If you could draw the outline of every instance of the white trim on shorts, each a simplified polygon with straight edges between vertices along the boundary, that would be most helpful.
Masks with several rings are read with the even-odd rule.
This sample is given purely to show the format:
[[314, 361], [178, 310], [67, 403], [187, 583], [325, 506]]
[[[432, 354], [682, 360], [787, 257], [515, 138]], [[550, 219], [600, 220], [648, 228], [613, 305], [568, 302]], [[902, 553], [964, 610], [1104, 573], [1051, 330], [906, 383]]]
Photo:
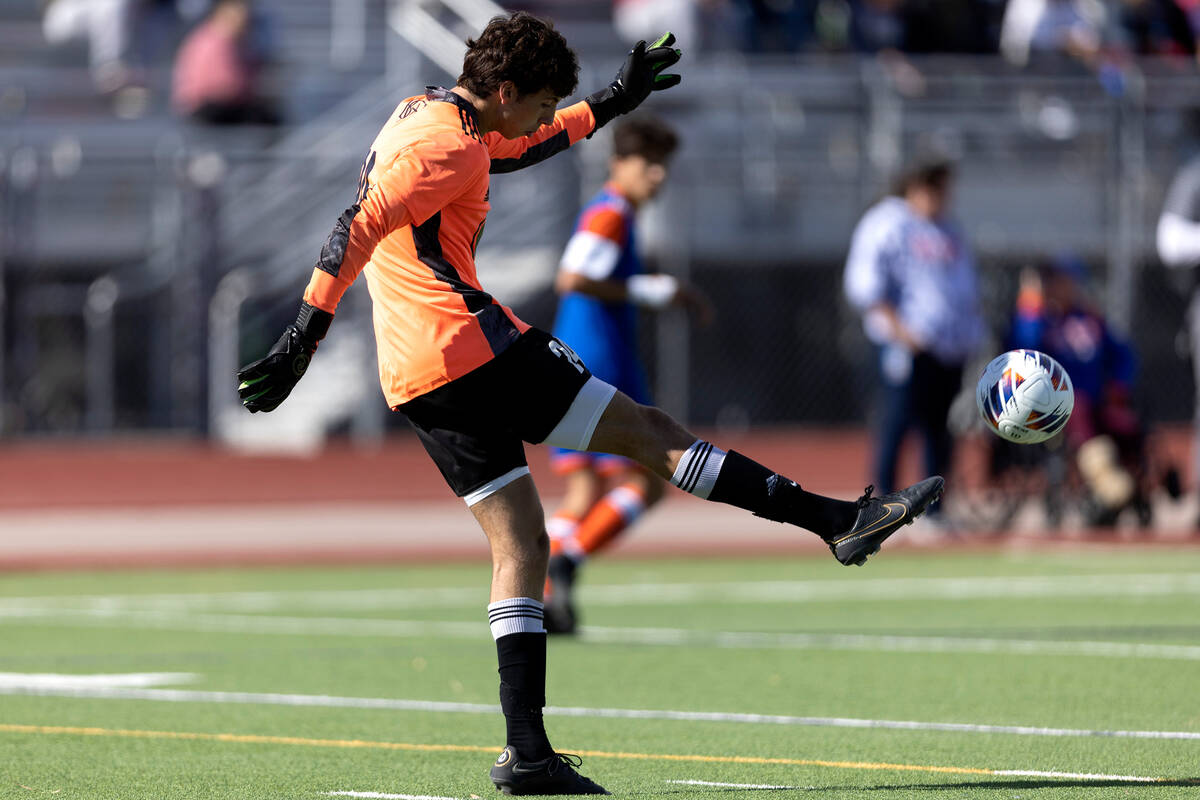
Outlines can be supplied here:
[[464, 496], [463, 499], [468, 507], [472, 506], [498, 491], [519, 478], [530, 473], [530, 468], [526, 465], [511, 470], [499, 477], [492, 480]]
[[543, 444], [574, 450], [587, 451], [595, 429], [603, 413], [615, 395], [617, 388], [591, 375], [581, 388], [561, 420], [545, 439]]

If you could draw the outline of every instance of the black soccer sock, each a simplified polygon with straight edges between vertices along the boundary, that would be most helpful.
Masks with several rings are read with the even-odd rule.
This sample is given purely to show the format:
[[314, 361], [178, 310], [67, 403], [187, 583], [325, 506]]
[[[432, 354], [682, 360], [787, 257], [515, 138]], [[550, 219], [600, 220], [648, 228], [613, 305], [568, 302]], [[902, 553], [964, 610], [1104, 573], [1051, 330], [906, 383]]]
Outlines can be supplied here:
[[795, 482], [734, 451], [725, 452], [702, 440], [697, 440], [683, 455], [671, 480], [673, 484], [700, 497], [746, 509], [761, 517], [802, 527], [828, 538], [851, 528], [857, 516], [857, 506], [855, 502], [837, 500], [805, 491]]
[[545, 704], [546, 636], [542, 623], [542, 604], [530, 598], [514, 598], [490, 604], [488, 608], [491, 625], [497, 648], [500, 680], [500, 702], [506, 721], [506, 740], [523, 758], [534, 761], [549, 757], [554, 752], [545, 731], [542, 710]]

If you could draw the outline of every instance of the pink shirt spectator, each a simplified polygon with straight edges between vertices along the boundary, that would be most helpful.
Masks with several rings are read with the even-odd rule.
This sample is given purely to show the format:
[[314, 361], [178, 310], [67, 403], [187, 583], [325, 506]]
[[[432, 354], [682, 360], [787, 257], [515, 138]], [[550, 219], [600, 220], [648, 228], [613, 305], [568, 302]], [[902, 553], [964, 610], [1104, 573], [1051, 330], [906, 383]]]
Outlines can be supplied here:
[[253, 102], [255, 95], [254, 88], [257, 70], [244, 53], [240, 37], [210, 20], [197, 28], [185, 40], [176, 59], [173, 83], [173, 105], [179, 113], [190, 114], [206, 103], [239, 104]]

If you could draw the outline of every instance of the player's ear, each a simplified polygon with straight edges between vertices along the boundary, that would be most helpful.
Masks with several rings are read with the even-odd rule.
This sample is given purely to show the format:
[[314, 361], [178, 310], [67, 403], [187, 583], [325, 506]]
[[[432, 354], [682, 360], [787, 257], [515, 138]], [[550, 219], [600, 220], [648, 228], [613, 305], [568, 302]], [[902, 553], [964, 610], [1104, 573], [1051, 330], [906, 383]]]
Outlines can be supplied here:
[[506, 80], [501, 82], [498, 88], [498, 94], [501, 104], [510, 104], [516, 102], [519, 97], [519, 92], [513, 81]]

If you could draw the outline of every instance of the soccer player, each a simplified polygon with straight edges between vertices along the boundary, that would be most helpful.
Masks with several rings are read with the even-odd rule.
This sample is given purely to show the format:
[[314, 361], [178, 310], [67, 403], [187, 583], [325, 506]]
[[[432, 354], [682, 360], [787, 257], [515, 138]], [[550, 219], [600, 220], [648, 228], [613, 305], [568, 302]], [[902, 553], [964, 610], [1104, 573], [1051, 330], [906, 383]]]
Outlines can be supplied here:
[[[642, 116], [625, 119], [615, 127], [607, 183], [582, 211], [561, 260], [556, 289], [562, 296], [552, 334], [574, 349], [595, 377], [608, 383], [638, 403], [650, 404], [650, 394], [637, 350], [637, 308], [655, 310], [676, 306], [689, 308], [707, 323], [712, 311], [701, 292], [667, 274], [645, 274], [636, 244], [635, 225], [638, 210], [658, 194], [668, 175], [668, 161], [678, 145], [677, 133], [657, 118]], [[609, 544], [664, 495], [664, 481], [644, 466], [622, 456], [552, 448], [551, 467], [566, 478], [565, 499], [546, 523], [551, 545], [544, 623], [548, 633], [573, 633], [577, 625], [571, 590], [577, 570], [588, 556]]]
[[767, 518], [804, 527], [822, 537], [842, 564], [861, 564], [894, 531], [924, 511], [941, 493], [943, 479], [934, 476], [896, 494], [845, 501], [817, 496], [746, 457], [696, 438], [663, 411], [637, 403], [594, 376], [568, 346], [524, 322], [481, 288], [473, 259], [488, 209], [489, 175], [528, 167], [568, 147], [661, 90], [679, 83], [679, 76], [663, 72], [680, 58], [672, 35], [634, 45], [611, 84], [557, 112], [557, 102], [574, 91], [578, 66], [573, 52], [549, 23], [520, 12], [492, 19], [478, 39], [468, 40], [462, 73], [453, 89], [433, 88], [402, 101], [377, 137], [364, 163], [357, 200], [336, 222], [312, 273], [298, 315], [265, 357], [239, 370], [239, 395], [250, 412], [276, 409], [303, 375], [346, 290], [364, 270], [372, 298], [381, 384], [389, 406], [405, 414], [454, 493], [463, 498], [488, 538], [494, 564], [488, 615], [498, 654], [501, 704], [506, 721], [507, 744], [491, 769], [490, 780], [506, 794], [604, 794], [603, 788], [574, 771], [579, 759], [555, 752], [544, 728], [546, 649], [542, 599], [549, 549], [543, 513], [524, 455], [523, 441], [625, 455], [698, 497], [735, 505]]

